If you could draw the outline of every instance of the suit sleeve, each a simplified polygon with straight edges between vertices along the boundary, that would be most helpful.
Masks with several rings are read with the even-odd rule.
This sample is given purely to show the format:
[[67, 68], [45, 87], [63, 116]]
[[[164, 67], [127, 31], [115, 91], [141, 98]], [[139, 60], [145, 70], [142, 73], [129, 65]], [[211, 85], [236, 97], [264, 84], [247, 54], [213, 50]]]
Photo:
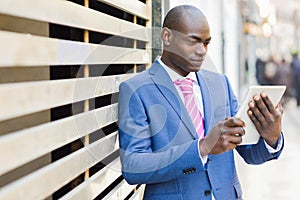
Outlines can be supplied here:
[[120, 155], [122, 166], [122, 174], [129, 184], [145, 184], [163, 182], [173, 180], [180, 176], [184, 176], [197, 171], [204, 170], [203, 166], [198, 153], [198, 141], [194, 140], [177, 146], [172, 146], [159, 151], [153, 151], [152, 149], [151, 130], [150, 121], [142, 101], [136, 91], [130, 87], [130, 85], [125, 82], [120, 85], [119, 104], [119, 133]]

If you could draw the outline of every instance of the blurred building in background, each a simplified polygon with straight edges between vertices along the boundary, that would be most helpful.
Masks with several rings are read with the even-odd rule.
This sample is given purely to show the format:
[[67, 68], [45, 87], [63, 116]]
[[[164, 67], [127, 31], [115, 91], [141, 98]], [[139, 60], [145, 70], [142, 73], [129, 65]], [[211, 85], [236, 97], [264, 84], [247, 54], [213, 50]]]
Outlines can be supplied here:
[[299, 42], [300, 32], [299, 28], [300, 20], [300, 2], [297, 0], [289, 0], [285, 1], [275, 0], [243, 0], [241, 3], [241, 15], [243, 20], [244, 34], [243, 44], [244, 48], [243, 51], [246, 59], [247, 59], [249, 68], [246, 80], [251, 83], [255, 83], [255, 62], [258, 57], [267, 60], [272, 56], [276, 61], [280, 61], [284, 57], [287, 61], [291, 61], [291, 53], [299, 49]]

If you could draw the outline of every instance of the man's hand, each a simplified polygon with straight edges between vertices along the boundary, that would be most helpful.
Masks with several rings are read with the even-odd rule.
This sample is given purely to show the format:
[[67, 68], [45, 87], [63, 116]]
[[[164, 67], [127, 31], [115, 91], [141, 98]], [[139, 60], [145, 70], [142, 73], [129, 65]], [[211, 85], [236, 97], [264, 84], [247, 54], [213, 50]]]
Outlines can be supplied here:
[[279, 103], [275, 108], [266, 93], [261, 93], [259, 97], [259, 95], [254, 95], [253, 99], [254, 102], [250, 101], [249, 106], [248, 115], [254, 124], [259, 133], [271, 147], [276, 148], [278, 140], [280, 136], [282, 129], [282, 125], [281, 125], [283, 110], [282, 106]]
[[219, 154], [233, 149], [239, 144], [242, 142], [242, 137], [245, 133], [244, 128], [243, 130], [244, 125], [245, 125], [243, 121], [237, 118], [231, 117], [230, 118], [226, 118], [226, 119], [219, 122], [205, 138], [201, 139], [199, 144], [200, 152], [202, 157], [208, 154]]

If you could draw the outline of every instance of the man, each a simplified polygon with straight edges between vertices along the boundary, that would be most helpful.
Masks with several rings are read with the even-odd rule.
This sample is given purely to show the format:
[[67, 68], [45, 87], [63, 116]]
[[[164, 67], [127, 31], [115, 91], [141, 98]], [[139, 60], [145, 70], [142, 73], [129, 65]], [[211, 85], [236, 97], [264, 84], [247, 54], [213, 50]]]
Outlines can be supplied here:
[[[242, 141], [244, 122], [239, 119], [233, 117], [238, 109], [237, 100], [226, 77], [200, 68], [206, 54], [211, 37], [208, 23], [202, 12], [193, 6], [179, 6], [172, 9], [165, 18], [161, 35], [163, 42], [163, 54], [150, 68], [131, 79], [124, 82], [120, 85], [119, 103], [119, 119], [120, 153], [123, 175], [129, 184], [146, 184], [144, 199], [155, 200], [170, 200], [182, 199], [186, 200], [213, 199], [221, 200], [242, 199], [241, 187], [236, 173], [233, 152], [235, 148], [247, 163], [260, 164], [269, 160], [278, 158], [283, 146], [283, 139], [281, 135], [281, 123], [282, 109], [279, 105], [275, 109], [265, 93], [255, 96], [253, 102], [249, 102], [249, 115], [260, 133], [261, 138], [256, 145], [238, 146]], [[192, 87], [193, 91], [192, 95], [187, 91]]]
[[293, 72], [294, 76], [294, 81], [293, 86], [295, 91], [295, 95], [297, 103], [297, 106], [300, 106], [300, 60], [298, 58], [298, 53], [295, 53], [292, 55], [293, 59], [291, 63], [291, 68]]
[[258, 57], [255, 64], [256, 70], [256, 79], [258, 84], [263, 85], [267, 85], [267, 83], [265, 79], [265, 71], [266, 63], [262, 58]]

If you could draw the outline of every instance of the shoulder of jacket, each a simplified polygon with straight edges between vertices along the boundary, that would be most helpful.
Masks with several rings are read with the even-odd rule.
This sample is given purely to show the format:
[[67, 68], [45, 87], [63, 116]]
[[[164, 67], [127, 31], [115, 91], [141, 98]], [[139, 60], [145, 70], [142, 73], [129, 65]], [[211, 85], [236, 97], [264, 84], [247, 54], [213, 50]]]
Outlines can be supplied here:
[[204, 69], [201, 69], [200, 74], [205, 77], [210, 78], [222, 78], [220, 77], [225, 78], [226, 76], [224, 74], [208, 70]]

